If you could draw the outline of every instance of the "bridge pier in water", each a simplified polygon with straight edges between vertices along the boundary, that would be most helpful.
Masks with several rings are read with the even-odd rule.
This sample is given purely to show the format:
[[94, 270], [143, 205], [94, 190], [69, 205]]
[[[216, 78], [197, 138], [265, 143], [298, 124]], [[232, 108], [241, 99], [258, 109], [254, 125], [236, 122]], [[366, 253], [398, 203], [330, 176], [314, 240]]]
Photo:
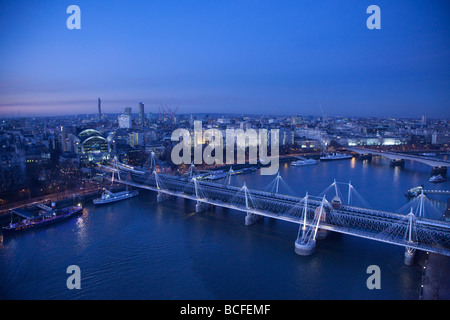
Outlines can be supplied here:
[[405, 265], [410, 266], [414, 264], [415, 251], [416, 251], [415, 249], [407, 248], [405, 250], [404, 257], [404, 261]]
[[361, 153], [358, 158], [360, 159], [358, 160], [366, 160], [371, 161], [372, 159], [372, 153]]
[[316, 241], [312, 239], [306, 242], [303, 242], [300, 238], [296, 238], [298, 239], [295, 242], [295, 253], [302, 256], [307, 256], [312, 255], [315, 251], [316, 245]]
[[390, 165], [393, 167], [398, 167], [396, 166], [403, 168], [405, 165], [405, 160], [403, 159], [393, 159], [392, 161], [391, 159]]
[[210, 205], [205, 203], [199, 202], [197, 202], [195, 208], [195, 212], [198, 213], [202, 212], [206, 210], [210, 207]]
[[255, 223], [261, 219], [262, 219], [262, 216], [257, 215], [252, 213], [247, 213], [247, 214], [245, 218], [245, 224], [246, 226], [251, 225]]
[[158, 204], [160, 202], [166, 201], [172, 198], [171, 197], [171, 196], [167, 194], [160, 192], [158, 192], [157, 196], [157, 200]]

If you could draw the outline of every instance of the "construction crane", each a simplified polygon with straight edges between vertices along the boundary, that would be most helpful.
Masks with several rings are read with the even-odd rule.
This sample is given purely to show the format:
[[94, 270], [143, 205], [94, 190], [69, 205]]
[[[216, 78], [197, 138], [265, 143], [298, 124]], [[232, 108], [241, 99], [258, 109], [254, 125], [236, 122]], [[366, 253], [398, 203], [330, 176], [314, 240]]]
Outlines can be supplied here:
[[175, 121], [175, 115], [179, 108], [180, 107], [178, 107], [173, 110], [169, 107], [166, 105], [164, 105], [160, 104], [159, 111], [159, 116], [161, 119], [161, 115], [164, 114], [164, 118], [169, 117], [173, 118], [172, 119], [172, 121]]

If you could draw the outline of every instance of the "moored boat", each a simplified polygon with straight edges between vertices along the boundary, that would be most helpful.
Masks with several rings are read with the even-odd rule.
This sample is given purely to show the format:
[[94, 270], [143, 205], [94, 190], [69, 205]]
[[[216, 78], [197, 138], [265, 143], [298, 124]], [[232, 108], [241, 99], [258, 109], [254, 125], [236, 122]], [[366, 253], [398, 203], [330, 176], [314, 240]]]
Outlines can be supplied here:
[[416, 197], [421, 194], [423, 190], [423, 186], [417, 186], [419, 187], [409, 188], [405, 194], [406, 197], [411, 198]]
[[138, 190], [130, 191], [128, 190], [114, 193], [108, 190], [104, 190], [100, 198], [94, 199], [93, 202], [96, 205], [105, 204], [114, 202], [127, 199], [133, 197], [137, 196], [139, 194]]
[[429, 182], [437, 183], [439, 182], [443, 182], [447, 180], [441, 175], [436, 175], [432, 176], [429, 180]]
[[332, 154], [326, 154], [321, 156], [320, 159], [322, 161], [343, 160], [344, 159], [352, 159], [353, 157], [352, 155], [346, 154], [334, 153], [330, 153]]
[[216, 180], [220, 179], [225, 178], [227, 177], [227, 173], [222, 171], [217, 171], [219, 172], [216, 172], [205, 177], [206, 180]]
[[[35, 216], [27, 215], [26, 210], [11, 209], [11, 220], [10, 224], [2, 228], [2, 232], [4, 236], [28, 230], [34, 229], [56, 223], [70, 218], [82, 212], [82, 206], [71, 206], [61, 209], [55, 209], [51, 211], [47, 211], [45, 210], [41, 211], [41, 214]], [[13, 215], [15, 214], [25, 218], [19, 222], [13, 223]]]
[[302, 166], [313, 165], [318, 164], [319, 161], [312, 159], [305, 159], [303, 160], [298, 160], [291, 163], [292, 166]]

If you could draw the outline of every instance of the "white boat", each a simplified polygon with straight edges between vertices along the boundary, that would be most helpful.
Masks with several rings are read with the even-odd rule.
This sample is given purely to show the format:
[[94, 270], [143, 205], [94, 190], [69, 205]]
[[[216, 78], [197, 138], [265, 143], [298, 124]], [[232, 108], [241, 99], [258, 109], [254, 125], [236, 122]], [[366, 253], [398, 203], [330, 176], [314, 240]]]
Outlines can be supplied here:
[[352, 159], [353, 157], [354, 156], [347, 154], [333, 153], [331, 154], [326, 154], [321, 156], [320, 159], [322, 161], [340, 160], [347, 159]]
[[205, 177], [206, 180], [216, 180], [220, 179], [225, 178], [227, 177], [227, 173], [222, 171], [218, 171], [220, 172], [216, 172]]
[[300, 166], [313, 165], [318, 164], [319, 161], [312, 159], [305, 159], [303, 160], [298, 160], [291, 163], [292, 166]]
[[102, 193], [101, 198], [95, 199], [94, 198], [93, 203], [97, 205], [100, 204], [105, 204], [118, 201], [127, 199], [138, 195], [139, 194], [138, 190], [130, 191], [127, 190], [125, 191], [114, 193], [108, 190], [106, 190]]
[[446, 180], [443, 176], [442, 178], [442, 175], [434, 175], [436, 176], [432, 176], [429, 180], [429, 182], [433, 182], [435, 183], [447, 181]]

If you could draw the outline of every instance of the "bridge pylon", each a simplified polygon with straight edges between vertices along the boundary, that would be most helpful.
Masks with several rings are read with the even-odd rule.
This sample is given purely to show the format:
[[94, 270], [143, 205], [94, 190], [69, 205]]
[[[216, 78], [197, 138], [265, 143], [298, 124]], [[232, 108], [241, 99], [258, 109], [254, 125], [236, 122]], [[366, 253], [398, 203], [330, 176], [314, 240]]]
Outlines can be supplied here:
[[232, 166], [230, 166], [230, 168], [228, 172], [227, 171], [227, 176], [225, 180], [224, 184], [229, 185], [227, 186], [231, 185], [231, 178], [234, 172], [232, 168]]
[[121, 180], [120, 173], [118, 165], [118, 160], [117, 155], [113, 157], [112, 176], [111, 181], [113, 186], [114, 182], [115, 176], [116, 171], [117, 172], [118, 180]]
[[[248, 210], [245, 218], [245, 224], [246, 226], [254, 224], [257, 221], [261, 218], [260, 216], [253, 213], [249, 211]], [[249, 192], [245, 182], [244, 181], [244, 185], [242, 189], [243, 189], [245, 197], [245, 201], [246, 209], [249, 210], [250, 209], [249, 204]]]
[[[411, 211], [407, 216], [409, 221], [408, 226], [407, 232], [405, 235], [405, 239], [407, 236], [407, 242], [411, 244], [415, 243], [417, 239], [416, 240], [417, 235], [415, 231], [415, 226], [416, 218], [411, 207]], [[405, 265], [411, 266], [414, 263], [415, 249], [409, 246], [405, 247], [404, 260]]]
[[295, 242], [295, 251], [298, 255], [307, 256], [312, 254], [315, 252], [316, 242], [317, 237], [320, 230], [319, 225], [323, 220], [322, 216], [325, 216], [325, 207], [326, 199], [325, 195], [323, 196], [320, 207], [316, 208], [313, 219], [309, 223], [307, 222], [308, 208], [308, 193], [302, 201], [304, 202], [303, 217], [303, 221], [299, 228], [299, 231], [297, 239]]
[[194, 183], [196, 199], [197, 199], [195, 209], [196, 213], [202, 212], [206, 210], [208, 206], [208, 205], [200, 201], [198, 182], [196, 178], [197, 177], [192, 178], [192, 179]]
[[196, 170], [195, 166], [193, 162], [191, 162], [191, 163], [188, 174], [189, 179], [192, 179], [194, 177], [195, 173], [194, 173]]
[[162, 192], [161, 189], [161, 184], [159, 180], [158, 174], [156, 170], [154, 170], [153, 173], [155, 175], [155, 179], [157, 190], [158, 190], [157, 195], [157, 202], [162, 202], [167, 200], [170, 199], [171, 196], [166, 193]]
[[313, 231], [310, 225], [307, 224], [308, 206], [308, 200], [309, 196], [307, 192], [306, 195], [302, 200], [304, 204], [303, 211], [303, 216], [302, 223], [300, 224], [297, 238], [295, 242], [295, 253], [302, 256], [307, 256], [313, 254], [315, 251], [316, 246], [316, 242], [311, 235], [312, 235]]

